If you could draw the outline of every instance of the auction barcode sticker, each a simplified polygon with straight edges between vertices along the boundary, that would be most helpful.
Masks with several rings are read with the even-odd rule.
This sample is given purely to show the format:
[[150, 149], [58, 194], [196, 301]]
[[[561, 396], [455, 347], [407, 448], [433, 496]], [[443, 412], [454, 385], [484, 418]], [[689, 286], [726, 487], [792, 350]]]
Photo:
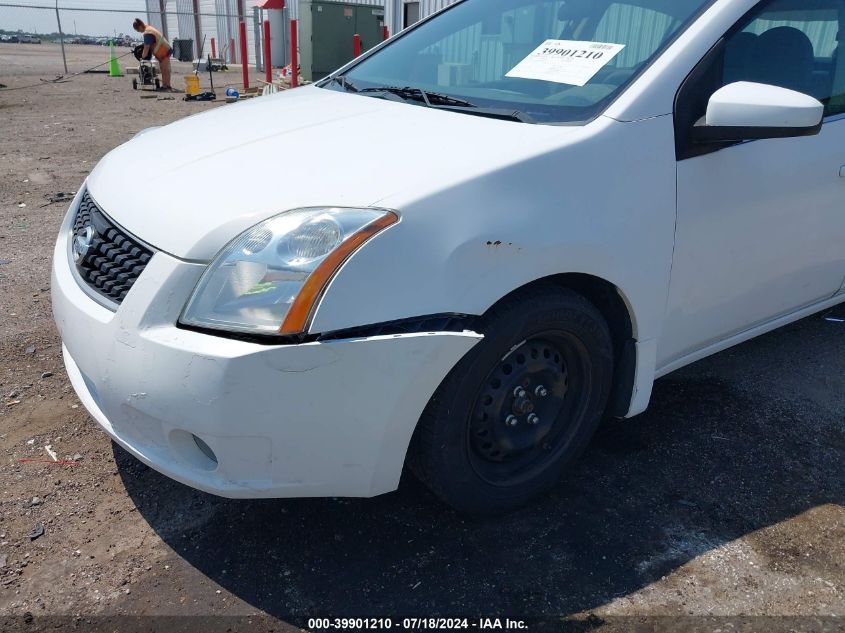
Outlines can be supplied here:
[[507, 77], [521, 78], [548, 81], [577, 86], [584, 86], [594, 77], [596, 73], [608, 63], [623, 49], [626, 45], [595, 42], [548, 39], [507, 73]]

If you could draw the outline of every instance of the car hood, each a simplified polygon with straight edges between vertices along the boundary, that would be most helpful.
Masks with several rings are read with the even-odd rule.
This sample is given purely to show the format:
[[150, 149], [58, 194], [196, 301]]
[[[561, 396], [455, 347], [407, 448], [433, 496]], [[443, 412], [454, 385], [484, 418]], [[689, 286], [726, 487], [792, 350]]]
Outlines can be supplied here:
[[235, 235], [269, 217], [290, 209], [315, 206], [390, 207], [422, 198], [559, 146], [581, 128], [530, 125], [467, 115], [321, 89], [310, 86], [211, 110], [142, 134], [109, 153], [88, 177], [88, 190], [101, 209], [131, 233], [156, 248], [182, 259], [208, 261]]

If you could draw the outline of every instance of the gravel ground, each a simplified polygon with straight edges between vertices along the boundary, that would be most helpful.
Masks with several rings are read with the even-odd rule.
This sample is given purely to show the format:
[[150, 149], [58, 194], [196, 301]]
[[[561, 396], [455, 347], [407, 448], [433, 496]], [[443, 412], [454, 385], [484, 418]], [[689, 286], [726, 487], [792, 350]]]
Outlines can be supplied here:
[[[575, 616], [580, 630], [845, 630], [845, 370], [845, 326], [812, 317], [680, 371], [657, 382], [651, 410], [634, 420], [606, 422], [583, 460], [547, 500], [513, 515], [495, 520], [471, 521], [451, 513], [411, 479], [396, 493], [370, 500], [228, 501], [200, 493], [164, 478], [113, 445], [88, 417], [67, 383], [49, 305], [51, 247], [67, 203], [49, 203], [49, 195], [74, 191], [102, 155], [137, 132], [217, 105], [139, 99], [127, 80], [85, 74], [69, 82], [12, 92], [0, 90], [0, 415], [0, 629], [33, 631], [52, 627], [194, 630], [286, 630], [310, 617], [495, 616], [525, 618]], [[48, 46], [0, 45], [0, 83], [20, 87], [56, 75], [55, 54]], [[102, 50], [69, 47], [77, 69], [101, 61]], [[109, 620], [124, 616], [175, 616], [166, 620]], [[32, 541], [28, 535], [40, 522], [45, 534]], [[47, 446], [64, 462], [49, 465]], [[232, 616], [230, 620], [201, 620], [198, 616]]]

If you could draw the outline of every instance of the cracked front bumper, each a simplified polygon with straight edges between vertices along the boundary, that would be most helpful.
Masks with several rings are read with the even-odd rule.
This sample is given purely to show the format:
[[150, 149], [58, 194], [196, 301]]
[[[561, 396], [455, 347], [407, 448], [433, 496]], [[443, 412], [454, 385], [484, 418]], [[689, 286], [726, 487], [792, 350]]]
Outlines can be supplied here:
[[[412, 334], [283, 346], [266, 346], [177, 329], [176, 319], [205, 266], [181, 261], [157, 252], [116, 313], [96, 303], [78, 284], [67, 254], [67, 225], [55, 244], [52, 289], [54, 315], [63, 341], [64, 359], [72, 385], [90, 414], [115, 441], [148, 465], [173, 479], [202, 490], [227, 497], [371, 496], [394, 490], [398, 484], [407, 448], [418, 418], [443, 377], [482, 337], [474, 332]], [[214, 461], [199, 447], [204, 443], [213, 451]]]

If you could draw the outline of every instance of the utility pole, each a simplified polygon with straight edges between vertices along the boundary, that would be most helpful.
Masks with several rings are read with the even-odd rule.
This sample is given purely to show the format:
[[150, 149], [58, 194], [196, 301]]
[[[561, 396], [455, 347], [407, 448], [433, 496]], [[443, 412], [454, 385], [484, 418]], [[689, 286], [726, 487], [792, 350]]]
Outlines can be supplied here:
[[64, 69], [65, 74], [69, 73], [68, 72], [65, 51], [63, 34], [60, 20], [60, 16], [58, 4], [58, 0], [56, 0], [55, 8], [57, 20], [57, 24], [59, 32]]
[[162, 26], [161, 31], [165, 39], [169, 39], [167, 29], [166, 4], [166, 0], [159, 0], [160, 12], [161, 24]]
[[202, 52], [200, 49], [202, 43], [202, 39], [201, 18], [200, 13], [199, 0], [193, 0], [194, 23], [195, 31], [196, 43], [195, 45], [197, 53], [197, 59], [201, 58]]

